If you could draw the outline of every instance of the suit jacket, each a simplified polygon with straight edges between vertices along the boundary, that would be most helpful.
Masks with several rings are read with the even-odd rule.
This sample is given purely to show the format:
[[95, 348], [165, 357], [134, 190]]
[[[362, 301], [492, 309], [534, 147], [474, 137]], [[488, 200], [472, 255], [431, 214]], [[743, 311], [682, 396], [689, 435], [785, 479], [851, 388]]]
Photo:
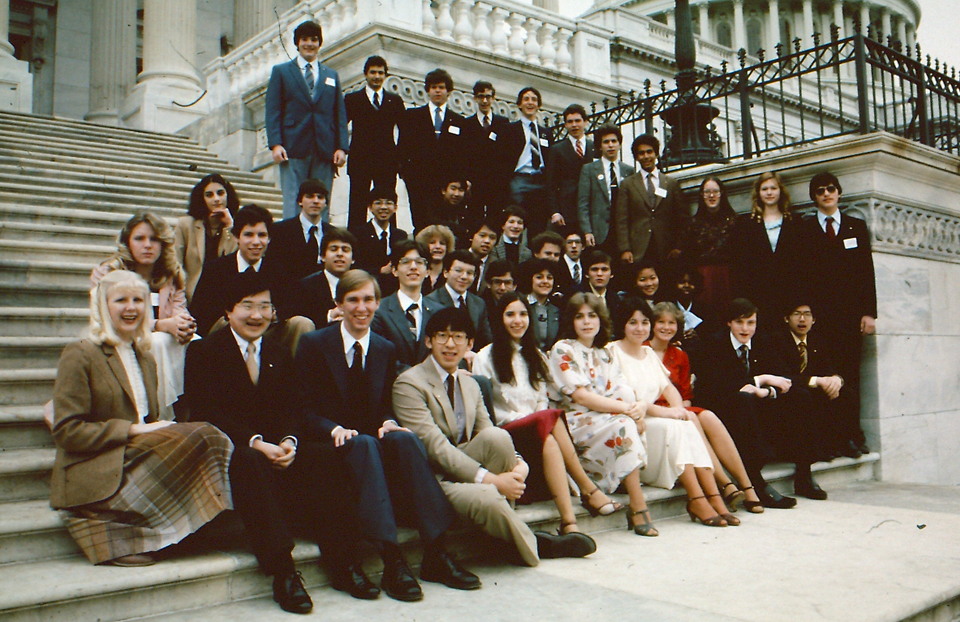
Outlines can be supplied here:
[[429, 105], [406, 110], [401, 120], [398, 147], [400, 158], [400, 173], [406, 183], [425, 189], [439, 191], [443, 179], [449, 175], [466, 175], [467, 167], [464, 155], [466, 143], [465, 136], [466, 121], [462, 116], [452, 111], [448, 105], [445, 113], [439, 138], [435, 135], [433, 119], [430, 114]]
[[[487, 315], [486, 304], [481, 297], [469, 291], [465, 294], [466, 307], [477, 330], [477, 335], [474, 346], [474, 351], [477, 351], [492, 341], [492, 335]], [[431, 302], [437, 304], [440, 309], [455, 306], [446, 287], [440, 287], [425, 298]]]
[[[486, 264], [487, 266], [492, 261], [507, 259], [505, 238], [502, 235], [491, 251], [489, 258]], [[519, 260], [516, 266], [532, 258], [533, 254], [522, 238], [518, 244], [519, 247], [518, 252]]]
[[[288, 218], [274, 224], [270, 227], [270, 242], [266, 254], [274, 265], [278, 274], [282, 275], [289, 286], [320, 269], [318, 257], [311, 252], [303, 233], [302, 224], [299, 215]], [[323, 237], [333, 227], [328, 223], [322, 221], [318, 234], [318, 250]]]
[[423, 361], [429, 353], [426, 347], [424, 338], [425, 332], [424, 328], [432, 315], [441, 308], [437, 303], [426, 296], [421, 297], [421, 309], [420, 334], [419, 338], [414, 335], [410, 329], [409, 325], [396, 293], [382, 299], [373, 319], [372, 330], [392, 342], [396, 349], [397, 367], [399, 373]]
[[[576, 221], [584, 234], [589, 233], [593, 234], [598, 245], [603, 244], [611, 233], [612, 214], [610, 196], [607, 186], [607, 180], [609, 163], [602, 158], [588, 163], [582, 167], [579, 179], [578, 200], [578, 217]], [[635, 172], [633, 168], [618, 160], [616, 167], [619, 184]]]
[[579, 283], [574, 282], [572, 273], [565, 259], [561, 257], [555, 278], [555, 290], [563, 293], [567, 296], [571, 295], [577, 291], [580, 291], [580, 287], [586, 276], [584, 272], [584, 268], [581, 261], [581, 282]]
[[738, 218], [732, 234], [730, 244], [733, 251], [731, 273], [734, 296], [747, 298], [760, 308], [762, 322], [769, 326], [783, 317], [785, 297], [794, 295], [803, 252], [799, 220], [795, 217], [783, 220], [775, 254], [771, 248], [764, 224], [748, 214], [741, 214]]
[[[379, 236], [378, 231], [372, 221], [367, 221], [356, 231], [357, 247], [354, 251], [355, 267], [364, 270], [373, 275], [377, 276], [378, 280], [383, 281], [380, 269], [390, 261], [390, 257], [387, 253]], [[391, 226], [388, 238], [388, 244], [391, 248], [395, 243], [408, 237], [407, 232], [399, 229], [395, 226]], [[391, 273], [390, 275], [385, 275], [395, 280]]]
[[864, 221], [844, 213], [841, 217], [840, 228], [835, 240], [831, 242], [821, 228], [816, 217], [804, 219], [800, 225], [803, 251], [802, 270], [802, 286], [817, 318], [819, 330], [833, 330], [837, 327], [844, 327], [849, 331], [858, 332], [860, 319], [865, 315], [877, 318], [877, 301], [874, 266], [872, 256], [870, 234]]
[[659, 173], [659, 187], [667, 192], [667, 197], [652, 196], [647, 192], [642, 173], [638, 172], [621, 181], [617, 202], [614, 208], [615, 228], [618, 248], [621, 253], [631, 251], [638, 262], [646, 253], [652, 236], [657, 242], [656, 256], [659, 261], [664, 261], [671, 250], [679, 248], [679, 236], [686, 228], [685, 224], [688, 211], [679, 183], [663, 173]]
[[394, 419], [391, 390], [396, 377], [396, 358], [393, 344], [376, 334], [370, 333], [369, 351], [365, 355], [364, 374], [367, 389], [365, 407], [358, 407], [357, 398], [351, 391], [340, 325], [338, 323], [326, 328], [308, 333], [301, 338], [295, 360], [300, 388], [300, 401], [310, 432], [323, 439], [328, 439], [332, 430], [339, 425], [377, 438], [379, 429], [387, 419]]
[[335, 299], [331, 294], [329, 282], [323, 268], [300, 281], [298, 286], [297, 299], [295, 306], [295, 314], [310, 318], [314, 323], [315, 327], [319, 329], [328, 325], [327, 315], [330, 310], [336, 307]]
[[268, 85], [265, 102], [265, 121], [269, 148], [282, 144], [290, 158], [304, 158], [315, 155], [324, 160], [332, 160], [333, 153], [338, 150], [348, 151], [348, 120], [338, 72], [320, 63], [313, 93], [309, 93], [302, 73], [295, 59], [274, 66]]
[[399, 160], [393, 129], [398, 126], [405, 110], [403, 99], [399, 95], [380, 89], [381, 100], [379, 109], [375, 109], [366, 92], [367, 88], [363, 87], [344, 96], [346, 110], [348, 121], [352, 122], [352, 130], [350, 146], [350, 157], [347, 163], [347, 171], [349, 175], [358, 174], [372, 177], [396, 175], [399, 169]]
[[547, 202], [550, 214], [559, 213], [563, 216], [568, 226], [574, 226], [578, 222], [578, 199], [579, 183], [582, 166], [594, 160], [595, 151], [593, 142], [590, 138], [585, 141], [584, 157], [580, 158], [570, 140], [566, 138], [548, 148], [546, 155], [546, 167], [545, 172], [546, 178]]
[[[547, 332], [545, 342], [539, 344], [543, 352], [548, 352], [557, 340], [560, 326], [560, 317], [561, 315], [560, 308], [548, 300], [548, 302], [545, 306], [547, 311]], [[531, 329], [536, 319], [531, 316]]]
[[[197, 322], [197, 333], [205, 338], [213, 326], [224, 314], [224, 307], [238, 276], [237, 251], [219, 258], [213, 262], [207, 262], [190, 305], [190, 311]], [[278, 277], [274, 265], [267, 257], [262, 260], [260, 271], [272, 292], [277, 291], [274, 301], [280, 319], [291, 317], [292, 302], [281, 295], [283, 280]]]
[[[502, 128], [501, 133], [498, 137], [499, 148], [498, 164], [501, 168], [503, 178], [508, 187], [511, 179], [517, 167], [519, 159], [526, 145], [527, 141], [522, 121], [518, 120], [510, 123]], [[544, 167], [546, 162], [546, 155], [549, 149], [549, 142], [550, 134], [547, 129], [538, 123], [536, 126], [539, 137], [540, 151]], [[504, 190], [505, 196], [509, 189], [507, 186]]]
[[230, 329], [218, 331], [206, 338], [193, 341], [187, 349], [184, 377], [185, 383], [184, 393], [190, 408], [191, 420], [209, 422], [228, 435], [236, 446], [247, 446], [252, 437], [259, 434], [266, 443], [278, 444], [285, 436], [301, 436], [305, 428], [296, 402], [295, 368], [288, 348], [268, 338], [261, 340], [260, 371], [257, 385], [252, 383], [242, 354]]
[[831, 376], [838, 373], [835, 367], [831, 350], [829, 346], [815, 330], [808, 333], [806, 341], [808, 362], [804, 371], [800, 371], [802, 361], [798, 347], [789, 329], [781, 328], [776, 333], [771, 340], [772, 345], [776, 350], [776, 354], [783, 367], [784, 373], [792, 380], [795, 385], [807, 387], [811, 376]]
[[[96, 345], [86, 339], [67, 345], [60, 358], [54, 389], [54, 421], [52, 433], [57, 448], [51, 481], [51, 506], [56, 509], [74, 507], [100, 501], [114, 495], [122, 483], [124, 456], [130, 425], [140, 422], [133, 392], [120, 356], [112, 345]], [[158, 411], [156, 366], [152, 357], [147, 353], [138, 350], [137, 355], [147, 393], [149, 408], [148, 422], [157, 421]]]
[[471, 200], [475, 207], [487, 207], [502, 208], [505, 200], [504, 192], [508, 183], [503, 174], [503, 167], [498, 165], [499, 142], [503, 127], [510, 123], [509, 119], [501, 115], [492, 114], [489, 128], [483, 128], [477, 114], [465, 119], [465, 155], [467, 159], [467, 177], [471, 182]]
[[748, 357], [750, 361], [749, 373], [740, 361], [737, 350], [732, 345], [729, 330], [724, 330], [703, 340], [702, 344], [694, 359], [696, 382], [695, 405], [722, 412], [745, 384], [754, 384], [754, 377], [763, 374], [787, 375], [784, 367], [777, 355], [777, 351], [769, 341], [754, 336]]
[[[191, 300], [201, 275], [206, 253], [206, 238], [205, 223], [188, 215], [178, 219], [174, 231], [174, 245], [178, 260], [186, 273], [186, 283], [185, 287], [187, 303]], [[218, 248], [217, 257], [236, 251], [238, 247], [237, 242], [228, 228], [224, 227], [221, 231]]]
[[[416, 434], [422, 441], [431, 464], [437, 473], [451, 481], [473, 483], [481, 464], [458, 448], [457, 428], [454, 410], [447, 395], [446, 389], [433, 361], [428, 359], [400, 375], [393, 386], [393, 402], [397, 420]], [[477, 382], [466, 372], [459, 370], [455, 373], [461, 390], [465, 412], [465, 434], [468, 441], [481, 431], [493, 425], [485, 406]]]

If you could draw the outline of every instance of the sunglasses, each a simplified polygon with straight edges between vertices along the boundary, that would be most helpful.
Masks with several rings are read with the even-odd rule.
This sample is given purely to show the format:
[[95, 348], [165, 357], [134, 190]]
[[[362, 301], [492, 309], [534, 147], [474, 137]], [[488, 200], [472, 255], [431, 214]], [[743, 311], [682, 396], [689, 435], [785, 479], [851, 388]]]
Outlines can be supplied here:
[[830, 193], [830, 194], [834, 193], [838, 191], [838, 189], [835, 185], [831, 184], [832, 185], [823, 186], [816, 188], [815, 191], [816, 196], [821, 196], [826, 193]]

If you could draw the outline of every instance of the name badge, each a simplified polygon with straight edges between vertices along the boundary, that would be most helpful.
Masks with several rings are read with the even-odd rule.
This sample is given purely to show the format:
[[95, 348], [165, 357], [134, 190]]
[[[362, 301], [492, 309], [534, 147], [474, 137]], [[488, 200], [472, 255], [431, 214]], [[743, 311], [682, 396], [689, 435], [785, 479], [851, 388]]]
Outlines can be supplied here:
[[667, 192], [665, 189], [661, 188], [657, 188], [655, 191], [655, 195], [661, 198], [666, 198], [667, 196]]
[[497, 134], [493, 132], [491, 132], [488, 137], [490, 140], [495, 141], [497, 140]]
[[160, 303], [160, 297], [159, 293], [153, 292], [152, 291], [150, 296], [151, 302], [151, 306], [156, 307], [158, 307]]
[[857, 238], [848, 238], [843, 240], [844, 248], [847, 249], [854, 249], [858, 247]]
[[336, 82], [334, 78], [332, 77], [327, 77], [325, 80], [325, 85], [334, 87], [336, 86]]
[[603, 181], [605, 179], [603, 174], [599, 174], [597, 177], [598, 180]]
[[452, 125], [448, 127], [449, 134], [450, 133], [456, 135], [460, 135], [460, 128]]
[[546, 147], [550, 146], [549, 145], [549, 141], [548, 140], [544, 138], [540, 138], [539, 141], [541, 146]]

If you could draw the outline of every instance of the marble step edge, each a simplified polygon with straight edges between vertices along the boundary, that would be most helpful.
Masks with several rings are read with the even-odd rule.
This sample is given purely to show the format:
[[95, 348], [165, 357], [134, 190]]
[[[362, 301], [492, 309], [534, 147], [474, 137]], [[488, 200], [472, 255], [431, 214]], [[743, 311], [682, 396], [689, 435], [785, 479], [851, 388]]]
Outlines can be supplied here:
[[[58, 253], [95, 256], [100, 257], [106, 257], [112, 254], [116, 250], [115, 246], [108, 245], [60, 243], [56, 245], [56, 252]], [[6, 251], [15, 252], [19, 251], [21, 254], [26, 251], [38, 251], [49, 250], [50, 244], [31, 240], [0, 239], [0, 253]]]
[[43, 138], [43, 149], [70, 146], [142, 154], [147, 156], [152, 152], [162, 152], [194, 159], [217, 160], [216, 156], [197, 143], [186, 142], [178, 144], [139, 139], [116, 137], [111, 138], [88, 132], [55, 132], [38, 125], [30, 131], [21, 125], [19, 129], [5, 124], [0, 130], [0, 138], [10, 143], [24, 143], [36, 146], [38, 138]]
[[[20, 448], [0, 451], [0, 477], [28, 473], [50, 471], [53, 466], [56, 450], [52, 448]], [[11, 503], [3, 503], [4, 507]]]
[[43, 404], [28, 404], [26, 405], [0, 405], [0, 434], [2, 434], [2, 426], [7, 425], [15, 425], [43, 423]]
[[0, 291], [7, 290], [11, 290], [15, 292], [48, 293], [59, 293], [80, 294], [78, 293], [88, 294], [91, 287], [89, 283], [82, 284], [27, 283], [6, 279], [0, 279]]
[[[7, 348], [45, 348], [64, 347], [68, 344], [76, 340], [76, 338], [51, 336], [6, 336], [0, 335], [0, 349]], [[3, 420], [1, 414], [0, 416], [0, 424]]]
[[173, 147], [188, 147], [198, 145], [197, 141], [183, 135], [144, 131], [85, 123], [64, 124], [61, 120], [0, 117], [6, 121], [5, 126], [12, 131], [19, 130], [25, 132], [43, 132], [47, 135], [58, 136], [65, 133], [87, 135], [100, 140], [107, 140], [148, 143]]
[[[0, 200], [0, 214], [16, 214], [22, 217], [34, 216], [39, 220], [45, 221], [50, 220], [57, 222], [65, 220], [71, 222], [94, 223], [102, 223], [109, 226], [108, 230], [101, 227], [101, 230], [117, 231], [116, 226], [125, 223], [134, 212], [126, 205], [122, 211], [116, 211], [96, 209], [88, 209], [81, 207], [63, 207], [59, 206], [52, 210], [46, 205], [42, 205], [5, 201]], [[170, 208], [161, 207], [158, 211], [173, 227], [178, 218], [186, 214], [186, 208], [179, 209], [168, 215], [166, 213]], [[281, 214], [281, 209], [271, 209], [275, 216]], [[4, 189], [0, 186], [0, 197]], [[66, 226], [55, 224], [51, 223], [52, 226]], [[98, 206], [104, 205], [101, 201]]]
[[85, 308], [57, 308], [20, 306], [22, 307], [0, 307], [0, 321], [16, 318], [22, 318], [43, 320], [60, 319], [78, 319], [89, 320], [89, 309]]
[[[16, 270], [26, 270], [42, 272], [60, 272], [66, 275], [89, 273], [99, 262], [65, 261], [54, 261], [34, 259], [12, 259], [0, 257], [0, 271], [5, 270], [13, 271]], [[109, 257], [108, 253], [104, 258]]]
[[118, 134], [143, 137], [144, 136], [153, 136], [167, 139], [174, 142], [189, 143], [193, 140], [184, 135], [158, 132], [133, 128], [126, 128], [104, 125], [82, 120], [32, 113], [21, 113], [9, 111], [0, 111], [0, 119], [5, 119], [12, 124], [39, 124], [45, 126], [75, 127], [94, 130], [108, 134]]
[[[68, 188], [57, 186], [56, 190], [44, 190], [36, 191], [27, 184], [4, 182], [0, 184], [0, 202], [7, 201], [28, 205], [39, 205], [55, 208], [73, 203], [105, 211], [131, 213], [146, 210], [154, 210], [163, 215], [174, 216], [186, 215], [186, 197], [167, 197], [152, 195], [139, 196], [137, 205], [133, 210], [128, 202], [119, 202], [117, 198], [123, 196], [122, 188], [111, 190], [88, 190]], [[277, 200], [262, 201], [262, 206], [275, 212], [282, 212], [282, 200]]]
[[77, 164], [104, 163], [121, 164], [143, 172], [165, 171], [169, 174], [198, 175], [202, 176], [209, 173], [219, 172], [252, 181], [262, 179], [257, 173], [242, 171], [236, 166], [221, 160], [213, 162], [186, 162], [179, 158], [159, 157], [146, 161], [139, 157], [133, 157], [107, 151], [84, 151], [80, 156], [75, 149], [60, 149], [41, 152], [34, 151], [20, 145], [9, 145], [4, 154], [4, 158], [16, 162], [24, 161], [57, 164], [64, 163]]

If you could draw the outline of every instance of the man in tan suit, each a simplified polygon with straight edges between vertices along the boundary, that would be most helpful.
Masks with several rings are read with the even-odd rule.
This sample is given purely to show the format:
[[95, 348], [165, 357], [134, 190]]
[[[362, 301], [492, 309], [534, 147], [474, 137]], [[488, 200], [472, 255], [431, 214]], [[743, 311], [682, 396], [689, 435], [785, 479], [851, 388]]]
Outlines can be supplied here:
[[614, 215], [617, 243], [623, 263], [638, 262], [646, 258], [660, 265], [667, 259], [679, 255], [679, 238], [684, 228], [688, 210], [679, 183], [656, 168], [660, 147], [658, 139], [651, 135], [646, 134], [637, 137], [632, 144], [633, 155], [642, 170], [622, 181], [614, 208]]
[[442, 478], [441, 486], [456, 511], [496, 537], [514, 543], [523, 563], [536, 567], [540, 558], [582, 556], [572, 540], [542, 532], [533, 533], [517, 515], [509, 502], [522, 496], [529, 467], [516, 452], [508, 432], [493, 425], [484, 405], [479, 386], [471, 376], [457, 368], [465, 353], [471, 349], [476, 330], [466, 310], [449, 307], [435, 313], [427, 323], [425, 339], [431, 355], [423, 362], [400, 375], [394, 384], [393, 405], [398, 421], [421, 438], [431, 462]]

